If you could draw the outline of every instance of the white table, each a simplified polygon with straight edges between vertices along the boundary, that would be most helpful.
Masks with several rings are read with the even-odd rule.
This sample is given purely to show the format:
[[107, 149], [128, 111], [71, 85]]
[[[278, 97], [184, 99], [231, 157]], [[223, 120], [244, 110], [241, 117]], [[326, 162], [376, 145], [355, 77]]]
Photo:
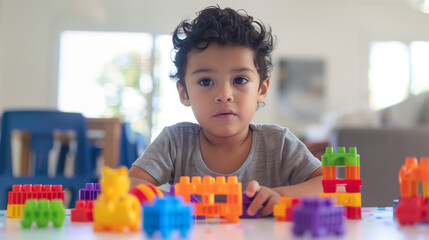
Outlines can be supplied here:
[[[277, 221], [273, 218], [262, 218], [260, 219], [241, 219], [241, 222], [236, 224], [220, 223], [219, 219], [207, 220], [198, 220], [195, 224], [191, 233], [189, 239], [219, 240], [232, 239], [236, 240], [259, 239], [267, 240], [276, 239], [309, 239], [312, 237], [308, 234], [303, 237], [295, 237], [291, 231], [293, 223], [289, 222], [281, 222]], [[346, 220], [346, 234], [339, 237], [331, 236], [323, 239], [425, 239], [429, 239], [429, 225], [424, 223], [413, 226], [399, 226], [397, 222], [392, 218], [392, 207], [385, 208], [363, 208], [362, 213], [363, 220]], [[98, 239], [116, 239], [120, 240], [131, 239], [149, 239], [144, 232], [132, 233], [95, 233], [92, 229], [92, 223], [82, 223], [70, 222], [70, 217], [68, 213], [63, 228], [55, 229], [50, 225], [45, 229], [38, 229], [33, 227], [32, 229], [22, 229], [20, 223], [20, 219], [14, 219], [6, 218], [6, 211], [0, 211], [0, 239], [11, 239], [16, 240], [25, 239], [36, 240], [40, 239], [47, 240], [51, 239], [56, 240], [67, 239], [82, 240], [89, 239], [93, 240]], [[179, 239], [178, 235], [174, 234], [171, 239]], [[160, 235], [156, 235], [153, 239], [161, 239]]]

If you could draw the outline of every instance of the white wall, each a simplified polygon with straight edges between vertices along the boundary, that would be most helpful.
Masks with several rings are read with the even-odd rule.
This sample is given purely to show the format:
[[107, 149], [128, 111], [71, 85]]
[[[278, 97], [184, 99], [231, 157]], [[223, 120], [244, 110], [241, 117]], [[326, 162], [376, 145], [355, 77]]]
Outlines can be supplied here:
[[[21, 107], [55, 107], [57, 86], [59, 34], [62, 29], [82, 29], [150, 32], [155, 34], [170, 33], [181, 20], [194, 17], [196, 12], [209, 5], [217, 3], [222, 7], [244, 8], [247, 12], [271, 26], [278, 42], [274, 55], [274, 63], [281, 57], [316, 57], [326, 60], [326, 86], [325, 112], [368, 103], [367, 71], [368, 67], [368, 45], [371, 40], [429, 40], [429, 16], [410, 9], [403, 0], [272, 0], [258, 1], [254, 0], [240, 1], [159, 0], [155, 1], [140, 0], [0, 0], [0, 111], [10, 108]], [[258, 111], [254, 121], [276, 123], [299, 129], [302, 124], [281, 119], [277, 116], [276, 91], [276, 73], [274, 69], [270, 94], [265, 108]]]

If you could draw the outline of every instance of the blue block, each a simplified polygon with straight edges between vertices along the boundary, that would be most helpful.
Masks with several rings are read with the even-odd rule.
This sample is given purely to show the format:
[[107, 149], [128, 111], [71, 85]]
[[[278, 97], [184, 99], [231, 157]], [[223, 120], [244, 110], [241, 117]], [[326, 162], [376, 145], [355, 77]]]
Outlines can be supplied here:
[[191, 204], [184, 203], [182, 197], [177, 197], [167, 195], [163, 198], [156, 198], [153, 205], [143, 205], [143, 228], [146, 233], [151, 238], [155, 232], [158, 231], [160, 232], [163, 238], [169, 238], [174, 230], [179, 231], [182, 237], [187, 237], [188, 234], [193, 225], [193, 221], [194, 206]]

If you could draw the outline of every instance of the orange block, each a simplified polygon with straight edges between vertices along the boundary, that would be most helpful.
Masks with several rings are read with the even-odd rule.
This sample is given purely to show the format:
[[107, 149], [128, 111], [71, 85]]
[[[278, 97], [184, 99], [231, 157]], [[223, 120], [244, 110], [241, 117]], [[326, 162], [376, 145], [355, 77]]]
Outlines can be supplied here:
[[336, 168], [338, 167], [334, 166], [324, 166], [322, 167], [323, 173], [323, 179], [326, 180], [333, 180], [337, 178], [336, 173]]
[[285, 197], [281, 197], [279, 203], [279, 204], [274, 205], [273, 210], [273, 214], [276, 218], [277, 221], [292, 221], [292, 209], [300, 204], [300, 199], [296, 198]]
[[346, 179], [360, 179], [360, 166], [346, 166], [345, 169]]
[[420, 173], [421, 181], [424, 182], [429, 182], [429, 157], [422, 157], [420, 161]]
[[[195, 203], [195, 216], [204, 216], [210, 218], [215, 216], [219, 216], [226, 219], [230, 222], [239, 222], [239, 218], [242, 214], [242, 185], [238, 181], [237, 176], [230, 176], [225, 181], [225, 177], [221, 176], [215, 178], [205, 175], [201, 182], [201, 177], [192, 177], [192, 181], [190, 182], [188, 177], [181, 177], [179, 183], [175, 184], [176, 195], [182, 195], [186, 202], [190, 202], [190, 196], [193, 194], [201, 196], [203, 202]], [[226, 196], [226, 202], [215, 202], [215, 196], [218, 195]]]
[[407, 157], [405, 163], [401, 168], [399, 173], [399, 177], [400, 191], [402, 197], [413, 197], [418, 195], [418, 183], [420, 179], [420, 169], [418, 165], [417, 159], [414, 157]]

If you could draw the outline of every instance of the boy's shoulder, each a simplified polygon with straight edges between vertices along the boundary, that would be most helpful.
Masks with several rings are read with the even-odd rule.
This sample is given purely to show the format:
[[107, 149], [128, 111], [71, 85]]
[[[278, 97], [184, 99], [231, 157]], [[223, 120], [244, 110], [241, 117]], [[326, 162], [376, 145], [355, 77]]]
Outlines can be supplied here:
[[260, 124], [250, 123], [250, 127], [253, 131], [269, 133], [277, 132], [280, 133], [285, 134], [289, 132], [289, 128], [274, 124]]
[[201, 126], [198, 124], [190, 122], [181, 122], [167, 127], [166, 126], [164, 130], [170, 133], [184, 133], [186, 134], [192, 132], [199, 133], [200, 129], [201, 131]]

